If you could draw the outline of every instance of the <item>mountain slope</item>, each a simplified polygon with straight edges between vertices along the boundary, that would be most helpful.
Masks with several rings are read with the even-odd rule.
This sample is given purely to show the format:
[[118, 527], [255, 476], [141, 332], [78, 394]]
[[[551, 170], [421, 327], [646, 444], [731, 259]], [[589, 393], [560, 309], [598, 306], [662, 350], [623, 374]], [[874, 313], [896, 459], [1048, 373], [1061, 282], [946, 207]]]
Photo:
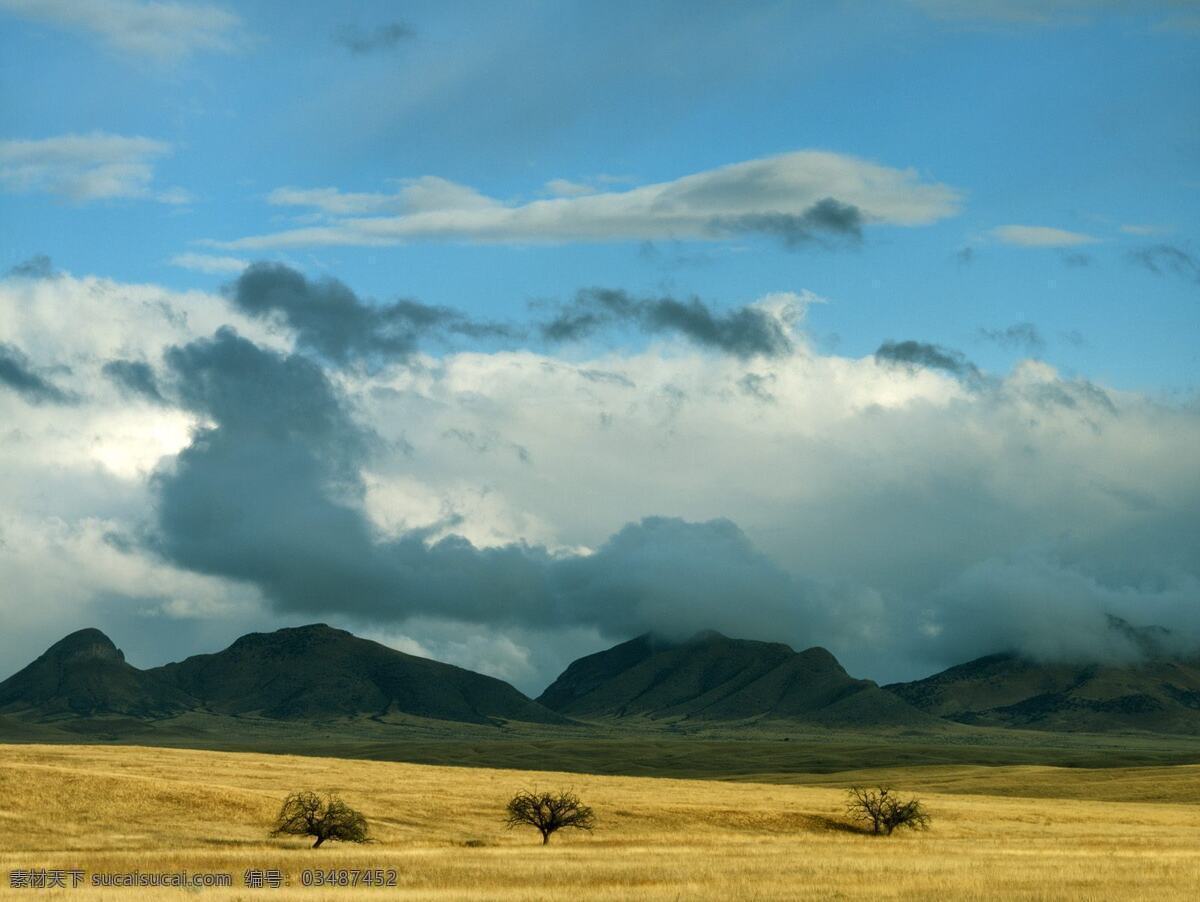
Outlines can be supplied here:
[[1129, 666], [1039, 663], [1010, 654], [995, 654], [959, 665], [925, 679], [883, 687], [912, 705], [935, 716], [964, 723], [1049, 730], [1100, 732], [1118, 730], [1142, 730], [1167, 733], [1200, 734], [1200, 667], [1196, 663], [1160, 658]]
[[717, 721], [756, 719], [792, 719], [848, 725], [894, 725], [930, 723], [930, 719], [869, 681], [852, 679], [829, 652], [817, 647], [798, 653], [784, 644], [732, 639], [710, 631], [677, 643], [645, 635], [573, 662], [538, 699], [541, 704], [574, 718], [624, 717], [677, 718]]
[[114, 716], [149, 720], [190, 713], [252, 716], [301, 722], [317, 722], [343, 718], [386, 718], [403, 715], [479, 725], [505, 720], [544, 724], [570, 723], [566, 718], [537, 704], [501, 680], [447, 664], [398, 652], [385, 646], [321, 624], [243, 636], [222, 652], [191, 657], [184, 661], [142, 671], [130, 665], [108, 637], [96, 629], [84, 629], [63, 638], [27, 667], [0, 683], [0, 714], [25, 722], [72, 720], [82, 729], [91, 721], [110, 724]]
[[197, 656], [148, 671], [201, 701], [207, 709], [219, 714], [252, 714], [279, 719], [317, 720], [361, 715], [378, 716], [400, 714], [461, 722], [484, 723], [497, 719], [544, 723], [563, 723], [562, 717], [532, 701], [504, 681], [457, 667], [404, 653], [322, 624], [244, 635], [222, 652]]
[[123, 654], [104, 633], [96, 629], [83, 629], [69, 635], [56, 643], [29, 665], [0, 684], [0, 712], [18, 714], [35, 713], [43, 717], [111, 715], [115, 714], [139, 717], [159, 717], [172, 715], [194, 707], [197, 701], [179, 688], [153, 674], [138, 670], [126, 662]]

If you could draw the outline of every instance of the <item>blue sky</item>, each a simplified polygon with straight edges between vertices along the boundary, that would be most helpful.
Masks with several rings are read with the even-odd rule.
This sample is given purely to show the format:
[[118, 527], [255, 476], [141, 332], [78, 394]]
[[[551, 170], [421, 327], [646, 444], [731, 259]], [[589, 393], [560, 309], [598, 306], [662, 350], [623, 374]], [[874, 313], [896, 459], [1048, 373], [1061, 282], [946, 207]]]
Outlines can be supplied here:
[[[3, 194], [4, 258], [13, 264], [41, 252], [69, 271], [208, 288], [230, 276], [183, 271], [169, 261], [187, 253], [288, 260], [312, 273], [328, 272], [376, 299], [401, 295], [493, 315], [519, 318], [532, 298], [561, 298], [589, 285], [700, 295], [718, 305], [737, 305], [769, 291], [808, 288], [832, 301], [811, 316], [813, 332], [846, 353], [869, 354], [884, 339], [914, 338], [966, 349], [987, 366], [1003, 369], [1012, 355], [979, 339], [978, 331], [1033, 321], [1048, 339], [1047, 355], [1065, 368], [1133, 389], [1177, 391], [1196, 387], [1197, 284], [1129, 265], [1129, 251], [1162, 241], [1196, 254], [1200, 213], [1200, 66], [1193, 4], [1069, 4], [1033, 23], [995, 3], [973, 16], [956, 15], [953, 3], [710, 4], [405, 4], [400, 17], [394, 4], [236, 4], [221, 46], [162, 56], [132, 51], [33, 4], [13, 3], [3, 18], [3, 139], [38, 139], [65, 134], [139, 136], [170, 145], [150, 159], [155, 190], [182, 189], [192, 200], [175, 204], [130, 197], [73, 200], [34, 189]], [[268, 193], [283, 186], [382, 193], [392, 180], [437, 175], [513, 204], [545, 195], [547, 181], [616, 177], [615, 191], [806, 148], [827, 150], [906, 170], [963, 192], [962, 210], [923, 227], [869, 229], [861, 248], [787, 250], [769, 239], [710, 241], [615, 240], [481, 246], [468, 240], [415, 240], [393, 247], [314, 246], [231, 254], [197, 244], [281, 230], [299, 210], [267, 204]], [[1013, 223], [1065, 229], [1097, 239], [1068, 249], [1004, 245], [991, 230]], [[400, 22], [406, 33], [369, 51], [354, 53], [343, 42]], [[1150, 227], [1153, 235], [1128, 235], [1129, 226]], [[1080, 334], [1087, 344], [1062, 341], [1061, 333]]]
[[1200, 642], [1200, 470], [1193, 461], [1200, 438], [1200, 0], [851, 0], [817, 3], [329, 3], [0, 0], [0, 550], [1, 672], [70, 625], [114, 629], [140, 665], [202, 651], [248, 630], [326, 619], [404, 648], [496, 674], [536, 692], [570, 659], [641, 631], [702, 629], [830, 647], [857, 675], [905, 679], [990, 651], [1014, 649], [1042, 658], [1129, 656], [1110, 616]]

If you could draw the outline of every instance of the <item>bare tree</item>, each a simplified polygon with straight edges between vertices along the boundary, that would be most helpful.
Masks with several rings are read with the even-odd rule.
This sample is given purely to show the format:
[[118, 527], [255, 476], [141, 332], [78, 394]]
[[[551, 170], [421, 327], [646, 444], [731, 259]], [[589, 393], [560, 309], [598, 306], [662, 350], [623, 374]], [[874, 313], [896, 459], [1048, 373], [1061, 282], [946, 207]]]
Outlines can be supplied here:
[[271, 836], [285, 835], [310, 836], [316, 838], [312, 848], [318, 848], [327, 840], [364, 843], [369, 840], [367, 822], [362, 814], [348, 805], [338, 796], [331, 794], [321, 795], [312, 791], [299, 791], [291, 794], [285, 799], [276, 818]]
[[847, 814], [851, 819], [870, 827], [873, 833], [891, 835], [897, 827], [922, 830], [927, 829], [931, 819], [917, 798], [903, 800], [889, 787], [879, 787], [875, 790], [855, 786], [848, 790], [848, 803]]
[[543, 845], [548, 844], [551, 834], [560, 829], [570, 828], [591, 831], [595, 825], [595, 817], [592, 809], [582, 803], [578, 796], [569, 790], [556, 793], [521, 790], [507, 804], [506, 826], [510, 828], [527, 825], [535, 827], [541, 832]]

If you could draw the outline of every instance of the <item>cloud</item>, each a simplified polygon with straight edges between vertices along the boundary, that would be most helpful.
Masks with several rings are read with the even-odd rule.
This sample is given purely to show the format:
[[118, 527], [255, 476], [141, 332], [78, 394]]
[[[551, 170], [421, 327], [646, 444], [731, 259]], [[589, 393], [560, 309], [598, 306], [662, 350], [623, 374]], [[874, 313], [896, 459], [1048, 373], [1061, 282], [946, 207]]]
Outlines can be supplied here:
[[754, 233], [769, 235], [780, 239], [785, 246], [792, 249], [815, 242], [828, 247], [842, 241], [856, 244], [862, 241], [863, 214], [857, 207], [839, 202], [831, 198], [823, 198], [800, 214], [774, 213], [756, 213], [717, 218], [712, 222], [715, 229], [733, 234]]
[[676, 239], [715, 241], [750, 232], [767, 233], [794, 244], [834, 238], [855, 240], [864, 226], [919, 226], [956, 214], [962, 195], [944, 184], [923, 181], [915, 171], [895, 169], [830, 152], [804, 151], [743, 162], [656, 184], [511, 204], [484, 195], [474, 189], [433, 177], [402, 181], [396, 193], [344, 193], [333, 188], [279, 188], [268, 197], [272, 204], [313, 208], [329, 217], [324, 224], [211, 244], [237, 250], [329, 245], [384, 245], [423, 240], [452, 240], [482, 242], [583, 242]]
[[[461, 355], [430, 384], [428, 371], [403, 378], [411, 387], [391, 396], [398, 404], [361, 419], [315, 364], [224, 333], [168, 352], [169, 365], [192, 412], [210, 424], [157, 477], [157, 548], [175, 566], [252, 583], [284, 614], [312, 616], [337, 611], [365, 622], [404, 624], [415, 618], [439, 618], [506, 629], [593, 629], [610, 640], [650, 629], [681, 635], [708, 626], [740, 634], [828, 644], [853, 659], [856, 644], [951, 663], [962, 655], [1013, 648], [1049, 657], [1108, 654], [1105, 619], [1114, 614], [1136, 624], [1163, 623], [1200, 638], [1200, 624], [1184, 602], [1198, 584], [1192, 564], [1174, 572], [1198, 526], [1183, 499], [1167, 500], [1181, 465], [1152, 477], [1127, 469], [1150, 421], [1184, 428], [1171, 445], [1200, 431], [1194, 414], [1143, 407], [1034, 363], [966, 395], [936, 374], [970, 372], [959, 356], [925, 344], [902, 356], [922, 363], [899, 377], [868, 360], [851, 371], [843, 361], [778, 363], [771, 388], [780, 403], [754, 407], [754, 418], [772, 417], [780, 467], [800, 467], [807, 479], [793, 490], [745, 471], [750, 413], [693, 381], [737, 385], [747, 374], [740, 364], [695, 363], [635, 382], [634, 400], [652, 397], [648, 382], [667, 383], [686, 396], [665, 436], [649, 411], [630, 413], [610, 440], [580, 426], [578, 388], [566, 390], [570, 368], [519, 355]], [[461, 534], [473, 517], [441, 510], [430, 525], [383, 529], [371, 518], [373, 489], [358, 474], [388, 466], [376, 456], [387, 438], [362, 424], [397, 422], [425, 437], [401, 468], [427, 487], [434, 472], [456, 472], [454, 444], [517, 504], [537, 503], [518, 486], [571, 476], [586, 483], [597, 442], [617, 442], [627, 465], [612, 477], [625, 481], [652, 460], [657, 482], [637, 507], [682, 501], [697, 490], [696, 478], [726, 480], [707, 501], [693, 497], [683, 505], [699, 513], [756, 486], [740, 504], [742, 515], [776, 524], [764, 531], [785, 567], [728, 517], [645, 516], [628, 521], [584, 553], [515, 538], [481, 545]], [[534, 467], [463, 444], [462, 435], [501, 437], [511, 445], [531, 448]], [[1086, 510], [1105, 511], [1106, 526], [1056, 537], [1054, 530]], [[592, 383], [597, 407], [631, 397], [629, 384]], [[593, 532], [604, 510], [630, 509], [618, 490], [609, 503], [577, 513]], [[520, 416], [532, 374], [541, 373], [539, 417]], [[411, 419], [420, 410], [440, 410], [461, 424], [453, 430]], [[1142, 583], [1145, 566], [1166, 567], [1160, 589]], [[1077, 586], [1063, 606], [1041, 611], [1066, 583]], [[1012, 460], [1002, 450], [1009, 441], [1033, 445]], [[1085, 446], [1095, 455], [1082, 471], [1073, 471]], [[873, 380], [875, 387], [849, 408], [847, 392], [862, 392]], [[605, 488], [580, 486], [571, 504]], [[1012, 621], [988, 634], [973, 623]], [[1054, 624], [1062, 639], [1049, 638], [1038, 624]], [[1195, 498], [1200, 488], [1191, 477], [1183, 494]], [[811, 382], [813, 365], [830, 370]], [[868, 458], [846, 460], [848, 447]]]
[[99, 200], [125, 198], [147, 199], [169, 204], [185, 203], [191, 198], [180, 189], [156, 190], [153, 186], [155, 160], [171, 151], [170, 144], [142, 137], [129, 137], [96, 132], [86, 135], [66, 135], [36, 140], [0, 140], [0, 184], [9, 193], [49, 193], [80, 203]]
[[[1165, 17], [1155, 24], [1153, 30], [1159, 32], [1193, 35], [1200, 35], [1200, 12], [1180, 12]], [[1188, 5], [1192, 0], [1176, 0], [1177, 5]]]
[[37, 372], [28, 357], [16, 346], [6, 343], [0, 343], [0, 386], [15, 392], [31, 404], [71, 404], [75, 399], [71, 394], [62, 390]]
[[11, 277], [34, 279], [44, 279], [53, 278], [56, 274], [50, 257], [44, 254], [37, 254], [9, 268], [6, 276]]
[[1045, 347], [1045, 341], [1035, 324], [1028, 322], [1021, 322], [1009, 326], [1003, 329], [994, 329], [980, 328], [980, 336], [1005, 348], [1022, 350], [1033, 354], [1040, 353]]
[[394, 21], [366, 30], [353, 26], [344, 26], [337, 31], [334, 36], [335, 43], [356, 55], [363, 55], [383, 51], [393, 50], [402, 43], [414, 37], [415, 33], [411, 26], [401, 21]]
[[152, 367], [144, 361], [122, 360], [113, 360], [103, 365], [101, 371], [131, 396], [140, 397], [158, 404], [167, 403], [159, 389], [156, 376]]
[[500, 208], [499, 202], [485, 196], [471, 188], [435, 176], [425, 176], [420, 178], [399, 180], [400, 189], [393, 193], [375, 193], [369, 192], [347, 193], [332, 187], [308, 189], [285, 187], [273, 190], [267, 197], [268, 204], [279, 206], [310, 207], [322, 213], [334, 216], [348, 216], [373, 213], [397, 212], [422, 213], [479, 211]]
[[191, 252], [174, 255], [169, 262], [174, 266], [206, 274], [221, 275], [239, 274], [250, 265], [249, 261], [236, 257], [204, 254]]
[[1120, 226], [1120, 231], [1126, 234], [1140, 236], [1150, 236], [1170, 231], [1160, 226], [1141, 224], [1124, 224]]
[[514, 330], [502, 324], [476, 321], [453, 309], [402, 299], [384, 304], [366, 303], [344, 284], [330, 277], [310, 282], [304, 275], [282, 264], [256, 263], [247, 268], [229, 289], [229, 297], [234, 306], [254, 318], [280, 317], [295, 333], [300, 344], [339, 364], [365, 359], [402, 358], [414, 352], [422, 338], [468, 337], [472, 339], [510, 337]]
[[1099, 239], [1086, 234], [1042, 226], [1018, 225], [1004, 225], [991, 230], [992, 236], [1003, 243], [1016, 246], [1061, 248], [1096, 243]]
[[241, 42], [241, 20], [237, 15], [217, 6], [200, 3], [166, 2], [145, 2], [141, 0], [92, 0], [82, 3], [71, 0], [0, 0], [0, 9], [25, 18], [88, 34], [99, 39], [111, 49], [123, 55], [145, 59], [164, 64], [182, 60], [200, 51], [231, 51]]
[[882, 343], [875, 353], [875, 359], [882, 363], [903, 365], [907, 367], [926, 368], [940, 370], [965, 379], [976, 380], [981, 376], [979, 369], [960, 352], [937, 345], [911, 340], [898, 342], [889, 340]]
[[742, 531], [726, 519], [693, 524], [672, 517], [652, 517], [624, 526], [591, 554], [556, 556], [544, 547], [517, 543], [481, 549], [456, 534], [433, 541], [425, 529], [382, 541], [361, 509], [363, 486], [358, 476], [373, 437], [348, 416], [346, 404], [318, 366], [304, 358], [262, 349], [226, 329], [211, 338], [168, 350], [166, 358], [185, 406], [209, 422], [155, 479], [157, 527], [152, 546], [173, 564], [203, 573], [251, 582], [282, 612], [313, 614], [336, 608], [376, 622], [401, 622], [413, 616], [434, 616], [478, 623], [552, 627], [589, 625], [615, 637], [650, 629], [676, 632], [682, 614], [688, 623], [714, 622], [728, 629], [741, 616], [727, 607], [731, 597], [763, 616], [793, 620], [788, 601], [795, 590], [791, 578], [754, 548]]
[[1189, 281], [1200, 283], [1200, 261], [1190, 253], [1177, 246], [1163, 243], [1130, 251], [1128, 257], [1131, 262], [1158, 275], [1176, 275]]
[[572, 197], [596, 193], [597, 189], [589, 184], [559, 178], [547, 181], [544, 186], [545, 192], [558, 197]]
[[775, 403], [776, 398], [770, 391], [768, 387], [770, 383], [774, 382], [774, 376], [769, 374], [765, 376], [755, 373], [746, 373], [737, 383], [738, 387], [749, 396], [754, 398], [764, 403]]
[[[1017, 26], [1079, 25], [1089, 23], [1100, 14], [1161, 15], [1195, 6], [1195, 0], [908, 0], [933, 18], [949, 20], [985, 22]], [[1174, 27], [1185, 27], [1191, 15], [1175, 13], [1165, 16], [1156, 23], [1156, 29], [1170, 29]]]
[[720, 314], [698, 298], [680, 300], [672, 297], [636, 298], [623, 291], [594, 288], [579, 291], [572, 302], [560, 308], [554, 317], [540, 324], [541, 334], [550, 341], [573, 341], [590, 337], [605, 329], [631, 325], [648, 334], [679, 334], [699, 345], [746, 358], [758, 355], [770, 357], [785, 355], [794, 350], [790, 334], [791, 323], [801, 315], [808, 304], [821, 301], [814, 295], [773, 295], [765, 302], [741, 307]]

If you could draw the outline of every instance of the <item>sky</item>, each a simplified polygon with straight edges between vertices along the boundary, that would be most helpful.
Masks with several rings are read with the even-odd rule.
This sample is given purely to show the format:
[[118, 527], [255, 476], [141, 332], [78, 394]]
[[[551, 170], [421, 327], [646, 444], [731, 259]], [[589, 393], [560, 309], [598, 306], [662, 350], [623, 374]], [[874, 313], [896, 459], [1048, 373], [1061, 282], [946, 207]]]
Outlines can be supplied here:
[[504, 678], [535, 695], [572, 659], [649, 630], [680, 637], [702, 629], [831, 649], [854, 675], [886, 681], [919, 677], [974, 656], [1008, 650], [1047, 660], [1132, 660], [1141, 648], [1117, 623], [1162, 628], [1181, 652], [1200, 642], [1200, 464], [1200, 1], [1188, 0], [834, 0], [818, 3], [325, 3], [0, 0], [0, 675], [14, 671], [67, 631], [96, 625], [142, 667], [221, 647], [244, 632], [317, 621]]

